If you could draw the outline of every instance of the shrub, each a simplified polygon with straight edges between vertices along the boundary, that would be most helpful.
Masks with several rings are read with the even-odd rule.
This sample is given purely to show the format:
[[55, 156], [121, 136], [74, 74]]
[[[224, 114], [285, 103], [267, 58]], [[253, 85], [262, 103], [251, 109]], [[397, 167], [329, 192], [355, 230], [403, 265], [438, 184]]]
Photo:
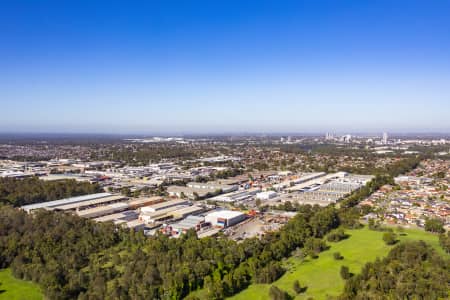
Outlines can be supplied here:
[[327, 240], [330, 242], [338, 242], [345, 239], [349, 237], [349, 235], [345, 233], [343, 229], [338, 229], [332, 232], [327, 236]]
[[344, 257], [339, 253], [341, 252], [337, 252], [333, 253], [333, 256], [335, 260], [342, 260]]
[[352, 275], [350, 272], [348, 267], [346, 266], [341, 266], [340, 272], [341, 278], [345, 280], [349, 279]]
[[293, 290], [298, 294], [302, 293], [306, 291], [306, 287], [301, 287], [301, 286], [298, 280], [295, 280], [293, 284]]
[[272, 300], [285, 300], [289, 299], [289, 295], [284, 291], [275, 286], [271, 286], [269, 291], [269, 295]]
[[383, 241], [388, 245], [394, 245], [397, 241], [397, 235], [395, 233], [388, 231], [383, 234]]

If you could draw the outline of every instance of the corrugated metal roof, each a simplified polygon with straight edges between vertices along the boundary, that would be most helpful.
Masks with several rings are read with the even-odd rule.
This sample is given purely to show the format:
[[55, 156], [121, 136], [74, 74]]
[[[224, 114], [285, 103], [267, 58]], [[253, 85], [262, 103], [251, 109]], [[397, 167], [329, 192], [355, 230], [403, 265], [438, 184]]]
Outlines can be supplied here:
[[126, 199], [126, 197], [119, 195], [116, 195], [112, 196], [104, 197], [97, 199], [78, 202], [64, 205], [52, 207], [52, 209], [67, 210], [69, 210], [79, 208], [84, 206], [88, 206], [102, 204], [108, 202], [117, 201]]
[[86, 195], [68, 198], [52, 201], [43, 202], [39, 203], [22, 206], [21, 208], [27, 211], [33, 210], [35, 209], [52, 207], [64, 205], [79, 202], [91, 200], [112, 196], [112, 194], [110, 193], [97, 193], [95, 194]]

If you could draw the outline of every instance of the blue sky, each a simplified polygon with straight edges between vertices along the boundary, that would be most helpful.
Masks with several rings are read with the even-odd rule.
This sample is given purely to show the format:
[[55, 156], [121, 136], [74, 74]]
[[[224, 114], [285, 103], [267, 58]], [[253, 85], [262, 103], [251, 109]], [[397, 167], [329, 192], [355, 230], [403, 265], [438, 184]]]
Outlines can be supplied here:
[[0, 132], [174, 133], [269, 132], [450, 132], [450, 1], [444, 1], [113, 1], [19, 1], [1, 1], [0, 11]]

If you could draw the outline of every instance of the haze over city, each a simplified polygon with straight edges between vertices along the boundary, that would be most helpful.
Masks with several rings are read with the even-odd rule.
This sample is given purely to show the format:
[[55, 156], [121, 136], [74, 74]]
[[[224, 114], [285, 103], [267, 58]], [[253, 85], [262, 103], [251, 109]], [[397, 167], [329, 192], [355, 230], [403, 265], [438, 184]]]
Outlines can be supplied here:
[[296, 1], [198, 1], [191, 3], [180, 1], [159, 1], [126, 3], [115, 1], [102, 2], [13, 1], [0, 4], [0, 95], [1, 107], [0, 132], [144, 133], [207, 133], [344, 132], [450, 132], [450, 22], [448, 1]]

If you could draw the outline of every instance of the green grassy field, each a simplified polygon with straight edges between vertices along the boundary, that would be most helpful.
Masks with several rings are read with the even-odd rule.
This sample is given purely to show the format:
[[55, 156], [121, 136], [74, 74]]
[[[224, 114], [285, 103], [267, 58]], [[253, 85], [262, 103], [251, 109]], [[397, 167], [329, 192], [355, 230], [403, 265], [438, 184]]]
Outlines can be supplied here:
[[31, 282], [21, 280], [14, 278], [12, 274], [10, 269], [0, 269], [0, 300], [37, 300], [43, 299], [43, 297], [38, 286]]
[[[294, 297], [295, 294], [292, 288], [294, 280], [299, 280], [301, 286], [307, 286], [307, 291], [294, 299], [305, 299], [312, 297], [317, 300], [320, 299], [326, 299], [327, 295], [334, 296], [339, 295], [343, 289], [344, 285], [344, 281], [340, 276], [340, 269], [342, 265], [348, 266], [351, 272], [357, 274], [366, 262], [373, 261], [378, 257], [384, 257], [393, 246], [386, 246], [382, 239], [383, 232], [372, 231], [365, 228], [357, 230], [349, 230], [345, 231], [351, 236], [347, 239], [336, 243], [329, 243], [330, 249], [320, 254], [318, 259], [306, 259], [302, 262], [299, 258], [292, 257], [286, 260], [285, 265], [288, 270], [282, 277], [273, 284], [286, 291]], [[238, 300], [243, 300], [250, 299], [254, 300], [261, 299], [269, 299], [269, 284], [255, 284], [240, 293], [229, 299]], [[399, 237], [400, 241], [415, 240], [423, 240], [437, 249], [442, 255], [445, 252], [439, 246], [437, 236], [420, 230], [410, 230], [405, 230], [405, 235]], [[338, 261], [333, 258], [333, 252], [340, 252], [345, 259]]]

